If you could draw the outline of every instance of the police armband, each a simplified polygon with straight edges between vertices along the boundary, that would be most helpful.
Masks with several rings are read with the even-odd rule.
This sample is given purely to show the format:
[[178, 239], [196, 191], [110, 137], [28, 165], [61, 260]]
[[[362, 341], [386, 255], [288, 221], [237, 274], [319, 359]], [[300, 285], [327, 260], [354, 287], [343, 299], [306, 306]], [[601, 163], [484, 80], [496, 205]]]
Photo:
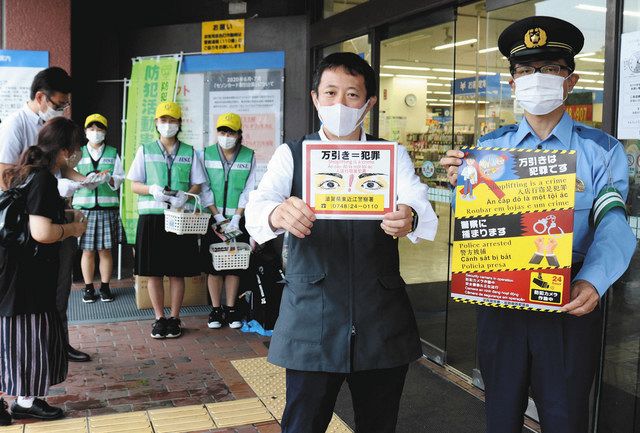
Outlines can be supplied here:
[[620, 193], [612, 186], [605, 186], [599, 193], [595, 200], [591, 213], [591, 221], [596, 228], [607, 213], [613, 209], [619, 207], [624, 210], [626, 215], [626, 205]]

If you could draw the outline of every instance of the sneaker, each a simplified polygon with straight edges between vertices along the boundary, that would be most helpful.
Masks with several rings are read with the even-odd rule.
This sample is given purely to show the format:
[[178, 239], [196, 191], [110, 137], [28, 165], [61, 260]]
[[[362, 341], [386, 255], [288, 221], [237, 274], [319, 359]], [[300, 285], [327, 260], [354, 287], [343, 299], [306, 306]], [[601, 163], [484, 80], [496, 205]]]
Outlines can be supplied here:
[[225, 310], [225, 319], [227, 323], [228, 323], [230, 328], [235, 329], [239, 329], [242, 325], [242, 324], [239, 312], [233, 307], [226, 307]]
[[180, 337], [182, 333], [181, 326], [181, 321], [179, 318], [171, 317], [167, 319], [166, 334], [166, 338], [176, 338]]
[[161, 318], [156, 320], [152, 326], [151, 337], [157, 339], [163, 339], [166, 337], [167, 331], [167, 324], [168, 320], [163, 317]]
[[111, 292], [109, 287], [105, 287], [100, 289], [100, 300], [103, 302], [111, 302], [115, 299], [112, 293]]
[[61, 408], [51, 406], [45, 401], [39, 398], [35, 398], [31, 407], [29, 408], [25, 408], [17, 404], [15, 400], [11, 407], [12, 417], [15, 419], [23, 419], [32, 418], [46, 420], [52, 420], [61, 418], [65, 415]]
[[11, 424], [12, 422], [12, 418], [8, 411], [7, 412], [8, 406], [8, 405], [6, 401], [2, 398], [0, 398], [0, 426], [7, 426]]
[[223, 312], [221, 307], [213, 307], [209, 315], [207, 327], [211, 329], [218, 329], [222, 327], [224, 319], [223, 318]]
[[84, 292], [82, 301], [85, 303], [94, 303], [97, 299], [97, 297], [94, 289], [83, 289], [83, 293]]

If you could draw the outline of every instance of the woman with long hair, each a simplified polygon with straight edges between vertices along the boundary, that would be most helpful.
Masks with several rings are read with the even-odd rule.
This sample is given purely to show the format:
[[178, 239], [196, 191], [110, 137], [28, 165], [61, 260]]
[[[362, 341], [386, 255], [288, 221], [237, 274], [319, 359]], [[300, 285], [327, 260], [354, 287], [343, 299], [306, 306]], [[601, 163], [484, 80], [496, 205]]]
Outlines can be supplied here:
[[55, 174], [68, 165], [68, 161], [84, 143], [83, 129], [68, 118], [58, 117], [47, 122], [39, 132], [36, 145], [27, 148], [20, 157], [17, 165], [5, 171], [3, 180], [11, 189], [25, 184], [26, 212], [29, 217], [29, 239], [25, 246], [0, 246], [0, 360], [0, 391], [17, 398], [11, 406], [11, 416], [7, 411], [7, 404], [0, 398], [0, 425], [8, 425], [14, 419], [34, 418], [39, 419], [57, 419], [64, 415], [62, 409], [50, 406], [41, 397], [48, 395], [49, 387], [64, 381], [67, 375], [67, 336], [56, 308], [56, 290], [58, 275], [60, 241], [72, 236], [79, 237], [85, 232], [86, 224], [80, 211], [75, 215], [74, 222], [64, 224], [64, 202], [59, 196]]

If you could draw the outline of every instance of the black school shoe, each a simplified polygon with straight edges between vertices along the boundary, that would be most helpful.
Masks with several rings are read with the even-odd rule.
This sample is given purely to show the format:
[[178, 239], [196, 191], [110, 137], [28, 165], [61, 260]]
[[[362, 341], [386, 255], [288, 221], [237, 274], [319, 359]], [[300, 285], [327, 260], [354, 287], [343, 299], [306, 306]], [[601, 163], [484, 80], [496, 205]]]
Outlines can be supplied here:
[[111, 292], [109, 287], [105, 287], [100, 289], [100, 300], [103, 302], [112, 302], [115, 298]]
[[6, 401], [2, 398], [0, 398], [0, 426], [7, 426], [11, 424], [12, 422], [12, 418], [8, 411], [7, 412], [8, 406], [8, 405]]
[[208, 328], [213, 329], [218, 329], [222, 327], [224, 322], [223, 311], [221, 307], [213, 307], [209, 315], [207, 324]]
[[74, 348], [70, 345], [67, 345], [67, 351], [68, 361], [73, 362], [87, 362], [91, 361], [91, 358], [89, 354], [80, 351]]
[[35, 397], [33, 404], [30, 408], [25, 408], [17, 404], [17, 400], [11, 405], [11, 411], [13, 419], [23, 419], [32, 418], [46, 420], [53, 420], [61, 418], [65, 415], [61, 408], [51, 406], [45, 401]]
[[181, 326], [181, 322], [179, 318], [171, 317], [167, 319], [166, 338], [177, 338], [181, 336], [182, 332]]
[[97, 297], [94, 289], [83, 289], [84, 294], [82, 299], [83, 303], [94, 303], [97, 299]]
[[152, 326], [151, 337], [155, 339], [165, 339], [167, 332], [167, 318], [162, 317], [157, 319]]
[[242, 327], [241, 317], [240, 316], [240, 312], [234, 307], [225, 306], [225, 320], [228, 324], [230, 328], [235, 329]]

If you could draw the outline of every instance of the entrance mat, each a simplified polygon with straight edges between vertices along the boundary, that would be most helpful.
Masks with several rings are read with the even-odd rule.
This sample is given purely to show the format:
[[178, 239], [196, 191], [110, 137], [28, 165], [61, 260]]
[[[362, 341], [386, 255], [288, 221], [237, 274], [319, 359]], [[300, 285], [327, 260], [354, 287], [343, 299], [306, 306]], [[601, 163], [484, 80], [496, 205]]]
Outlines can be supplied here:
[[[69, 301], [68, 314], [69, 323], [73, 324], [90, 323], [106, 323], [126, 321], [147, 320], [154, 319], [155, 315], [152, 309], [138, 309], [135, 300], [135, 289], [131, 287], [129, 288], [112, 288], [111, 290], [116, 299], [111, 302], [102, 302], [99, 300], [94, 303], [90, 303], [86, 304], [82, 302], [83, 290], [72, 290]], [[201, 306], [186, 306], [181, 309], [181, 316], [201, 316], [208, 315], [212, 308], [206, 304]], [[170, 317], [170, 309], [165, 307], [165, 314]]]

